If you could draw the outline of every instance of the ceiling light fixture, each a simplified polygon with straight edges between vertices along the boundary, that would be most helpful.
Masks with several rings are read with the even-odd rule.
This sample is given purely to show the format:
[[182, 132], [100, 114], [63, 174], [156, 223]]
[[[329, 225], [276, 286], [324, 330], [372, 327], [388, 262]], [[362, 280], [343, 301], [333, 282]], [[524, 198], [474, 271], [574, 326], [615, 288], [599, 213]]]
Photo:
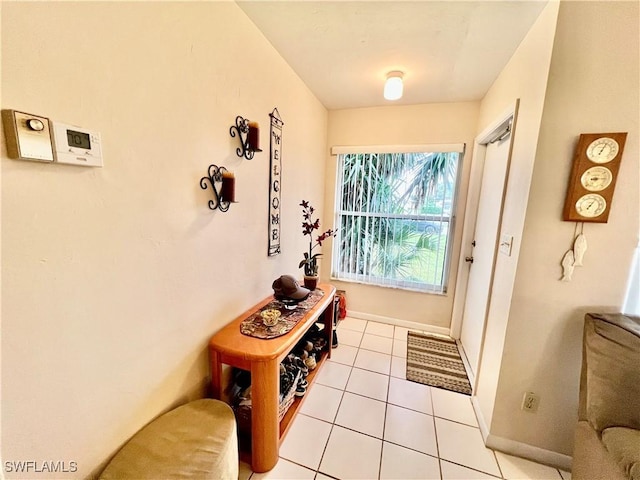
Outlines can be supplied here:
[[397, 100], [401, 98], [403, 93], [403, 72], [399, 71], [392, 71], [387, 74], [387, 77], [384, 88], [384, 98], [388, 100]]

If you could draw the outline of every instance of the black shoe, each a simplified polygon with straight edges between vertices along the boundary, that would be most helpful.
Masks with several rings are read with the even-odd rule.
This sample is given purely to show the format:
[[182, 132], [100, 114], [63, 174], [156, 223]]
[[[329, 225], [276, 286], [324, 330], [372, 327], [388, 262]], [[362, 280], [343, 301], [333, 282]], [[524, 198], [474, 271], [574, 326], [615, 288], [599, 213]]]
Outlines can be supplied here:
[[301, 378], [305, 378], [308, 374], [309, 370], [305, 363], [305, 361], [298, 357], [296, 357], [296, 360], [294, 364], [296, 368], [300, 370], [301, 374]]
[[307, 388], [307, 386], [303, 386], [299, 384], [298, 384], [297, 388], [296, 386], [295, 396], [300, 397], [304, 396], [306, 392]]
[[284, 397], [288, 393], [293, 386], [294, 380], [295, 382], [295, 377], [289, 371], [285, 374], [280, 376], [280, 394]]
[[333, 330], [332, 335], [333, 336], [332, 341], [332, 348], [334, 348], [338, 347], [338, 342], [337, 331], [335, 330]]
[[327, 344], [327, 340], [323, 337], [313, 338], [313, 348], [312, 353], [316, 353], [320, 352], [324, 350]]

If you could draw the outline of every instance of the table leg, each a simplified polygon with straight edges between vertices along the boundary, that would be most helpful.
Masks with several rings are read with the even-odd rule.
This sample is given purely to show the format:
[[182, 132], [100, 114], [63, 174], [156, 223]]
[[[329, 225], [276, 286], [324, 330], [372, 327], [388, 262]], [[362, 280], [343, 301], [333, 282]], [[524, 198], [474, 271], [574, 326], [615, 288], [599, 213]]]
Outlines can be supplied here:
[[331, 355], [333, 347], [334, 308], [334, 298], [332, 298], [331, 301], [324, 311], [324, 331], [325, 337], [328, 342], [328, 358], [331, 358]]
[[217, 399], [221, 399], [222, 387], [221, 388], [222, 376], [222, 365], [220, 359], [220, 354], [215, 351], [210, 351], [211, 373], [211, 392], [212, 398]]
[[265, 472], [270, 470], [277, 464], [279, 453], [279, 421], [278, 417], [279, 397], [279, 365], [276, 359], [263, 362], [252, 362], [251, 367], [252, 397], [252, 468], [254, 472]]

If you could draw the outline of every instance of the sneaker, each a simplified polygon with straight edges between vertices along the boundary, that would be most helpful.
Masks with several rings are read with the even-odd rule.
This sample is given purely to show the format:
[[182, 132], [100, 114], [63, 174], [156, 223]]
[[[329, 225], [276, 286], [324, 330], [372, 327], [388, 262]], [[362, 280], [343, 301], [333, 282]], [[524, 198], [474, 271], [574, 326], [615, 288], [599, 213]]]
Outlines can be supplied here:
[[280, 393], [283, 397], [288, 393], [293, 386], [295, 380], [295, 376], [290, 372], [286, 372], [285, 374], [280, 376]]
[[303, 386], [299, 383], [297, 387], [296, 386], [295, 396], [297, 397], [301, 397], [305, 395], [307, 388], [307, 386]]
[[301, 373], [301, 377], [304, 378], [308, 375], [309, 369], [305, 362], [306, 361], [296, 356], [296, 360], [294, 364], [300, 371]]
[[283, 363], [285, 362], [289, 364], [295, 364], [297, 357], [294, 353], [291, 353], [287, 355], [287, 356], [283, 362]]
[[316, 322], [308, 330], [306, 335], [311, 336], [312, 336], [321, 332], [321, 329]]
[[313, 351], [316, 352], [320, 352], [325, 349], [326, 345], [327, 345], [327, 341], [326, 339], [321, 337], [321, 338], [314, 339], [313, 344]]
[[305, 364], [308, 368], [309, 370], [313, 370], [316, 368], [317, 364], [315, 357], [313, 354], [310, 354], [308, 358], [305, 360]]

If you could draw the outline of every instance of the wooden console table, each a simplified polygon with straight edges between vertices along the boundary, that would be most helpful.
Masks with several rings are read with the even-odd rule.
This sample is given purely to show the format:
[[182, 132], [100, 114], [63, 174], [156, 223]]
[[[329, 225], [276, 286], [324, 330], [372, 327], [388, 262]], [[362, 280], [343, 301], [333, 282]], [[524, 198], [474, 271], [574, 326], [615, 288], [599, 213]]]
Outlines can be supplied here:
[[328, 349], [317, 362], [317, 367], [306, 376], [310, 388], [321, 365], [331, 354], [335, 288], [329, 284], [320, 284], [317, 288], [325, 293], [314, 307], [310, 309], [291, 331], [282, 336], [271, 339], [262, 339], [243, 335], [240, 331], [240, 325], [244, 319], [249, 317], [273, 300], [272, 295], [251, 308], [224, 327], [211, 338], [209, 345], [211, 368], [212, 396], [219, 400], [224, 387], [221, 385], [222, 363], [251, 372], [252, 392], [251, 435], [251, 461], [253, 472], [265, 472], [272, 469], [277, 463], [279, 455], [279, 447], [296, 413], [305, 397], [296, 398], [280, 423], [278, 419], [279, 395], [279, 364], [303, 337], [309, 328], [323, 316], [324, 330], [328, 345]]

